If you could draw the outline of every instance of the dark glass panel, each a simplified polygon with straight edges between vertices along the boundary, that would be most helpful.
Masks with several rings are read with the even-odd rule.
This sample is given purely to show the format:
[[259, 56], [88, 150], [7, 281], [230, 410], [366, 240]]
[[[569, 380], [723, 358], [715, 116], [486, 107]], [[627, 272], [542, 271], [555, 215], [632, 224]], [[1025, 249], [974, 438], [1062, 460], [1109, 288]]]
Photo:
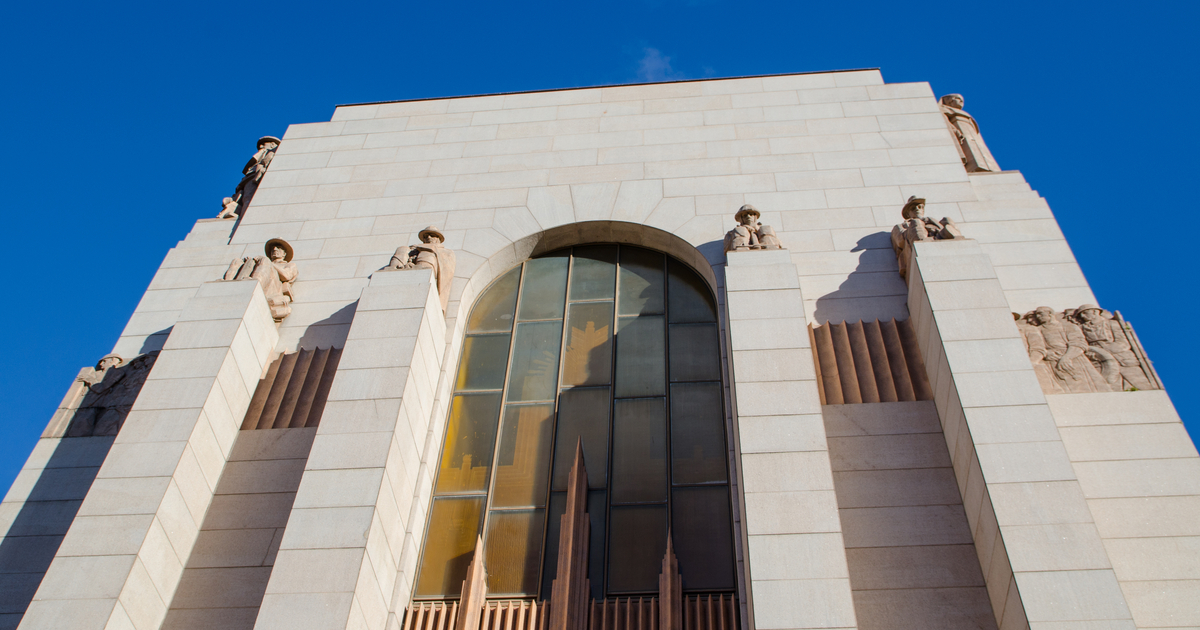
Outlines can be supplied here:
[[545, 507], [549, 469], [553, 423], [553, 404], [536, 405], [507, 406], [502, 423], [495, 479], [492, 494], [492, 507]]
[[671, 428], [672, 484], [682, 484], [721, 482], [726, 481], [726, 458], [722, 398], [722, 391], [719, 383], [701, 383], [697, 384], [672, 384], [671, 389]]
[[563, 386], [599, 385], [610, 383], [612, 354], [611, 343], [613, 332], [613, 302], [596, 302], [571, 305], [568, 316], [568, 326], [562, 374]]
[[665, 550], [667, 530], [665, 505], [652, 506], [612, 506], [610, 517], [610, 528], [608, 582], [608, 593], [657, 592], [662, 560]]
[[[665, 396], [664, 319], [660, 316], [619, 317], [617, 340], [617, 367], [615, 377], [615, 397]], [[686, 350], [681, 351], [686, 357]]]
[[488, 574], [488, 595], [531, 596], [537, 594], [539, 570], [541, 565], [542, 541], [545, 511], [540, 509], [524, 511], [491, 511], [489, 519], [486, 543], [485, 564]]
[[518, 323], [513, 352], [512, 367], [507, 390], [509, 402], [544, 400], [552, 400], [556, 392], [556, 385], [562, 330], [562, 325], [561, 321]]
[[415, 596], [421, 598], [431, 598], [458, 597], [476, 544], [485, 498], [481, 497], [458, 498], [454, 497], [434, 498]]
[[717, 324], [670, 325], [670, 374], [672, 382], [685, 381], [720, 380], [720, 351], [718, 343]]
[[565, 490], [574, 460], [577, 442], [582, 439], [585, 466], [591, 488], [605, 488], [607, 473], [610, 389], [606, 387], [566, 390], [561, 393], [559, 403], [552, 485], [552, 490]]
[[729, 491], [726, 485], [712, 487], [678, 488], [672, 491], [672, 522], [671, 531], [685, 590], [695, 591], [732, 589], [734, 585], [734, 565], [729, 507]]
[[588, 246], [574, 248], [571, 278], [570, 300], [613, 299], [615, 290], [616, 262], [617, 248], [613, 246]]
[[511, 332], [521, 268], [519, 265], [503, 275], [489, 286], [480, 297], [472, 311], [467, 324], [466, 333], [493, 332]]
[[[603, 595], [604, 554], [606, 510], [606, 493], [602, 490], [592, 490], [588, 496], [588, 509], [590, 528], [589, 579], [593, 598], [601, 599]], [[544, 559], [541, 597], [547, 600], [550, 596], [553, 580], [556, 576], [558, 547], [559, 543], [561, 519], [565, 509], [566, 492], [555, 492], [550, 495], [549, 520], [546, 536], [546, 548]]]
[[670, 323], [685, 322], [717, 322], [715, 302], [707, 285], [697, 274], [685, 265], [673, 259], [668, 260], [669, 275], [668, 291], [669, 297], [669, 318]]
[[564, 308], [569, 256], [565, 251], [526, 261], [519, 310], [519, 320], [548, 319], [562, 318]]
[[662, 314], [664, 306], [664, 256], [660, 253], [634, 247], [622, 246], [620, 254], [619, 315]]
[[458, 369], [457, 390], [482, 390], [503, 388], [506, 366], [507, 368], [510, 335], [505, 334], [491, 335], [469, 336], [465, 338], [462, 359]]
[[501, 398], [499, 393], [456, 395], [452, 403], [435, 491], [440, 494], [471, 491], [486, 492], [488, 483], [488, 474], [492, 463]]
[[665, 398], [646, 398], [629, 400], [618, 400], [614, 402], [612, 476], [611, 489], [614, 503], [645, 502], [665, 501], [667, 488], [666, 451], [666, 421]]

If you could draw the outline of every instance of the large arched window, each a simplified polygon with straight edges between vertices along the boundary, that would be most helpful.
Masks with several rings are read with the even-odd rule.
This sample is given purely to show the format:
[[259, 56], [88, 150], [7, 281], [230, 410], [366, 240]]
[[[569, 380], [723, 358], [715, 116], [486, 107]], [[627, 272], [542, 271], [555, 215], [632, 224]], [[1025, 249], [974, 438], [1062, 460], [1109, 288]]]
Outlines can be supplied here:
[[588, 245], [558, 251], [527, 261], [504, 274], [483, 292], [469, 316], [439, 467], [415, 592], [416, 599], [457, 598], [478, 535], [483, 535], [489, 597], [548, 597], [554, 573], [568, 475], [577, 443], [582, 442], [588, 477], [588, 511], [591, 523], [589, 574], [593, 598], [655, 592], [669, 528], [687, 592], [730, 592], [735, 586], [729, 483], [716, 306], [711, 292], [695, 272], [663, 253], [624, 245]]

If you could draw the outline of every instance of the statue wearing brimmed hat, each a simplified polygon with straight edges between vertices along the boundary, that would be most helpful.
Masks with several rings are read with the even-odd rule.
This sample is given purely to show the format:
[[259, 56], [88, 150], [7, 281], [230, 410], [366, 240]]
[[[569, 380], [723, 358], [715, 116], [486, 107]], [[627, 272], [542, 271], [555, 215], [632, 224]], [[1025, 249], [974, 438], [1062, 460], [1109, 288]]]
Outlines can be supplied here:
[[382, 271], [392, 270], [433, 269], [443, 312], [446, 310], [455, 267], [455, 253], [444, 246], [445, 237], [436, 226], [429, 226], [417, 233], [421, 244], [398, 247], [389, 264]]
[[250, 279], [257, 280], [262, 287], [273, 317], [277, 323], [291, 313], [290, 305], [294, 298], [292, 291], [292, 284], [298, 276], [297, 264], [292, 261], [294, 254], [292, 246], [282, 239], [274, 238], [266, 242], [264, 249], [266, 256], [248, 257], [233, 260], [222, 279], [227, 280], [241, 280]]
[[781, 243], [770, 226], [763, 226], [758, 220], [762, 214], [753, 206], [746, 203], [735, 214], [735, 219], [738, 223], [737, 227], [727, 233], [724, 240], [724, 252], [770, 249], [782, 249]]
[[242, 214], [250, 202], [269, 166], [277, 149], [281, 143], [281, 139], [271, 136], [263, 136], [257, 142], [257, 151], [249, 160], [243, 169], [243, 177], [237, 186], [231, 200], [236, 203], [235, 207], [239, 209], [238, 216]]
[[903, 222], [894, 226], [891, 233], [891, 242], [898, 258], [899, 270], [902, 277], [906, 277], [908, 263], [910, 256], [909, 251], [911, 243], [919, 241], [951, 240], [966, 239], [954, 222], [947, 217], [943, 217], [940, 221], [924, 216], [924, 211], [926, 200], [912, 195], [902, 209]]

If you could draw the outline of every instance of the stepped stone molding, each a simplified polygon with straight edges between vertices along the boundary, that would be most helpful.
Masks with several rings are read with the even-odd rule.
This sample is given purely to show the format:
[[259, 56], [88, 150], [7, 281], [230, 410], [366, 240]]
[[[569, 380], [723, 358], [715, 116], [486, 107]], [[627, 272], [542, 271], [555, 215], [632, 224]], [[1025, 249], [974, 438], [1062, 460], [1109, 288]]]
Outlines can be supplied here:
[[887, 321], [832, 322], [819, 326], [808, 325], [813, 346], [822, 405], [933, 400], [933, 396], [911, 322], [892, 319]]

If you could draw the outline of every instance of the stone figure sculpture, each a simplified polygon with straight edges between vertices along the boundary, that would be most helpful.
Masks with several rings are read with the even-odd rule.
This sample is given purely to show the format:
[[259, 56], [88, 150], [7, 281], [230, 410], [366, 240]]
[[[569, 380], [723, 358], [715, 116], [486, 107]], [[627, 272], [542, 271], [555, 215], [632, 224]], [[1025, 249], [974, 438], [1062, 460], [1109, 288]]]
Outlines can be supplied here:
[[1104, 392], [1112, 391], [1109, 384], [1088, 358], [1089, 344], [1080, 327], [1064, 317], [1060, 317], [1049, 307], [1042, 306], [1025, 315], [1017, 321], [1040, 384], [1045, 394]]
[[243, 177], [237, 186], [231, 199], [236, 202], [242, 211], [247, 208], [270, 164], [282, 140], [272, 136], [264, 136], [258, 140], [256, 153], [249, 160], [243, 169]]
[[967, 172], [997, 172], [1001, 170], [983, 140], [977, 123], [973, 117], [963, 110], [964, 100], [961, 94], [948, 94], [940, 99], [941, 110], [945, 117], [948, 128], [957, 140], [959, 153]]
[[236, 280], [255, 279], [261, 284], [273, 317], [277, 323], [291, 313], [290, 303], [294, 300], [292, 285], [298, 275], [296, 263], [292, 262], [293, 249], [286, 241], [276, 238], [268, 241], [264, 247], [266, 256], [250, 257], [233, 260], [222, 279], [227, 280]]
[[222, 209], [216, 218], [221, 219], [234, 219], [239, 217], [239, 203], [229, 196], [222, 199]]
[[455, 266], [455, 253], [444, 246], [445, 236], [434, 226], [429, 226], [419, 232], [418, 237], [421, 243], [416, 245], [398, 247], [389, 264], [382, 270], [433, 269], [443, 312], [447, 307]]
[[910, 244], [919, 241], [950, 240], [961, 240], [965, 238], [954, 222], [947, 217], [937, 220], [924, 216], [925, 199], [911, 196], [902, 210], [903, 222], [894, 226], [891, 232], [891, 242], [898, 259], [900, 275], [905, 278], [910, 257]]
[[65, 437], [113, 436], [117, 434], [131, 409], [158, 355], [157, 351], [138, 356], [126, 364], [119, 355], [110, 354], [100, 359], [94, 369], [83, 370], [77, 378], [81, 396], [65, 431]]
[[1093, 304], [1085, 304], [1067, 313], [1068, 318], [1078, 325], [1088, 345], [1086, 353], [1113, 391], [1146, 390], [1158, 388], [1151, 379], [1152, 372], [1148, 369], [1136, 340], [1127, 324]]
[[724, 240], [724, 252], [772, 249], [783, 249], [782, 244], [771, 227], [762, 225], [759, 221], [761, 214], [754, 206], [747, 204], [741, 207], [734, 217], [738, 224], [735, 228], [727, 233]]

